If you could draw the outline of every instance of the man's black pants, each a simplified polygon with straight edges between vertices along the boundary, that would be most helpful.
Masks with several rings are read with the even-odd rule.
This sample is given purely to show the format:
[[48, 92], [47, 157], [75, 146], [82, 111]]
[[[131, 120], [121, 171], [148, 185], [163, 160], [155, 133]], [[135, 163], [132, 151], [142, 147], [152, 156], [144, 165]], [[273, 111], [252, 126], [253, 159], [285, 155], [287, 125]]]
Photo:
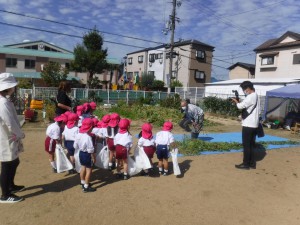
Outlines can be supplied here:
[[255, 165], [255, 154], [254, 150], [256, 137], [257, 129], [257, 128], [246, 127], [242, 127], [242, 134], [243, 152], [243, 164], [248, 166], [253, 165]]
[[10, 195], [10, 187], [11, 189], [13, 185], [14, 187], [14, 179], [16, 172], [17, 168], [20, 162], [18, 157], [16, 160], [5, 162], [1, 162], [1, 175], [0, 179], [2, 192], [2, 196], [6, 197]]
[[190, 129], [189, 124], [193, 123], [192, 122], [190, 119], [184, 118], [185, 119], [181, 120], [179, 124], [181, 128], [185, 129], [187, 132], [191, 132], [191, 127]]

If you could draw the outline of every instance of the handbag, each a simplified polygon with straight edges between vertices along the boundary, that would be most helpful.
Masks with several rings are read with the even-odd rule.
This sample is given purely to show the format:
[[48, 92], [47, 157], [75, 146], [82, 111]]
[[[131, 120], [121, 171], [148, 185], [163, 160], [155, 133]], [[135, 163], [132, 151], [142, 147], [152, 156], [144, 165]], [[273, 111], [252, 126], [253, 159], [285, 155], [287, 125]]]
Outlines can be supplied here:
[[257, 99], [256, 103], [254, 107], [249, 114], [246, 108], [242, 109], [241, 115], [242, 119], [245, 119], [253, 112], [257, 105], [258, 100], [258, 96]]
[[260, 138], [265, 136], [264, 130], [261, 122], [260, 121], [257, 129], [257, 137]]

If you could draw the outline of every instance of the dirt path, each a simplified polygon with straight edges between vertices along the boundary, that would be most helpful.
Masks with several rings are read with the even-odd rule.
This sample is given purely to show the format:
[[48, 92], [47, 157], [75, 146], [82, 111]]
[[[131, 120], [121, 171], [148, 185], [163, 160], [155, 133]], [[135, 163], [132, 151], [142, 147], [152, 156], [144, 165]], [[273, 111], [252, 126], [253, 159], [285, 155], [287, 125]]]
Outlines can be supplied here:
[[[23, 202], [12, 205], [0, 204], [0, 225], [36, 225], [85, 224], [139, 224], [153, 224], [160, 225], [172, 224], [235, 225], [296, 225], [300, 224], [300, 172], [299, 165], [300, 159], [299, 148], [284, 149], [268, 151], [263, 161], [258, 162], [258, 169], [248, 171], [239, 171], [234, 168], [234, 164], [239, 163], [242, 157], [241, 153], [217, 155], [212, 155], [178, 158], [183, 174], [179, 179], [172, 175], [165, 177], [134, 177], [126, 181], [118, 181], [109, 171], [99, 170], [94, 172], [92, 182], [97, 189], [95, 193], [85, 194], [81, 192], [78, 175], [53, 174], [43, 148], [45, 133], [44, 128], [25, 127], [26, 138], [24, 143], [26, 151], [21, 155], [21, 162], [16, 179], [17, 184], [26, 185], [27, 190], [19, 194], [27, 199]], [[237, 122], [236, 131], [241, 130]]]

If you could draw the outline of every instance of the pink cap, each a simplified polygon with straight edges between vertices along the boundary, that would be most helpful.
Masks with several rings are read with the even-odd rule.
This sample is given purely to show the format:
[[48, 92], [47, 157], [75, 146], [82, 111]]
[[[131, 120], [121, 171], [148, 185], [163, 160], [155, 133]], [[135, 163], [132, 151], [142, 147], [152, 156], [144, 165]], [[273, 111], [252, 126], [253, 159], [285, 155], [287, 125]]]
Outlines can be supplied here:
[[102, 118], [102, 120], [101, 120], [103, 124], [102, 123], [103, 128], [107, 128], [108, 126], [108, 124], [110, 120], [110, 116], [108, 113], [106, 116], [105, 114]]
[[108, 126], [112, 127], [116, 127], [118, 124], [120, 120], [120, 118], [119, 114], [115, 113], [112, 113], [110, 116], [110, 120], [108, 124]]
[[96, 118], [92, 118], [94, 126], [94, 127], [98, 125], [96, 124], [100, 121]]
[[126, 119], [121, 119], [118, 125], [119, 125], [119, 133], [123, 134], [129, 131], [128, 130], [128, 129], [130, 125], [131, 121], [125, 118]]
[[90, 102], [89, 104], [92, 110], [95, 110], [97, 106], [95, 102]]
[[83, 106], [83, 112], [86, 112], [90, 110], [91, 108], [90, 104], [88, 103], [84, 103]]
[[151, 124], [149, 123], [144, 123], [142, 126], [142, 137], [146, 139], [151, 139], [153, 135], [152, 134], [152, 128], [153, 128]]
[[57, 122], [62, 122], [67, 123], [68, 119], [66, 115], [62, 114], [58, 116], [53, 119]]
[[84, 106], [80, 105], [76, 107], [76, 112], [78, 116], [81, 116], [83, 111], [83, 107]]
[[66, 115], [67, 117], [73, 112], [67, 111], [63, 114]]
[[165, 131], [171, 131], [173, 128], [173, 126], [172, 122], [168, 121], [166, 121], [163, 125], [163, 126], [162, 130]]
[[97, 128], [103, 128], [103, 121], [99, 120], [101, 121], [98, 121], [97, 126]]
[[68, 119], [67, 126], [69, 129], [73, 128], [76, 123], [79, 119], [79, 116], [75, 113], [71, 113], [70, 115], [69, 113]]
[[89, 131], [93, 126], [93, 122], [91, 118], [85, 118], [82, 122], [82, 126], [80, 128], [79, 132], [81, 133], [85, 133]]

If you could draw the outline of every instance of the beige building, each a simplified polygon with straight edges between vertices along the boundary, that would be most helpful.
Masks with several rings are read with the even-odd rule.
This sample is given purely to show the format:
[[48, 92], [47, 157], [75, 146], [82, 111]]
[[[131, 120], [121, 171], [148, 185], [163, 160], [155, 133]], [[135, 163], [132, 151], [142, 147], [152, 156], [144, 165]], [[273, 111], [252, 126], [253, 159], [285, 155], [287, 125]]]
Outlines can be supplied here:
[[[214, 50], [214, 47], [198, 41], [196, 40], [187, 40], [185, 41], [175, 42], [174, 47], [172, 71], [171, 80], [179, 80], [184, 86], [191, 87], [195, 87], [204, 86], [204, 83], [211, 81], [212, 54]], [[143, 72], [153, 74], [156, 79], [164, 81], [165, 85], [167, 86], [170, 80], [169, 71], [169, 66], [170, 62], [169, 57], [170, 48], [166, 45], [161, 45], [156, 47], [144, 49], [143, 50], [127, 54], [127, 64], [126, 71], [129, 78], [137, 75], [141, 76]], [[138, 59], [144, 59], [142, 61]]]
[[267, 78], [271, 79], [276, 78], [300, 78], [300, 34], [289, 31], [278, 38], [271, 39], [254, 49], [256, 53], [256, 63], [255, 78]]
[[244, 63], [240, 62], [238, 62], [228, 68], [229, 72], [229, 78], [230, 80], [235, 79], [254, 79], [255, 77], [255, 65], [253, 64]]

